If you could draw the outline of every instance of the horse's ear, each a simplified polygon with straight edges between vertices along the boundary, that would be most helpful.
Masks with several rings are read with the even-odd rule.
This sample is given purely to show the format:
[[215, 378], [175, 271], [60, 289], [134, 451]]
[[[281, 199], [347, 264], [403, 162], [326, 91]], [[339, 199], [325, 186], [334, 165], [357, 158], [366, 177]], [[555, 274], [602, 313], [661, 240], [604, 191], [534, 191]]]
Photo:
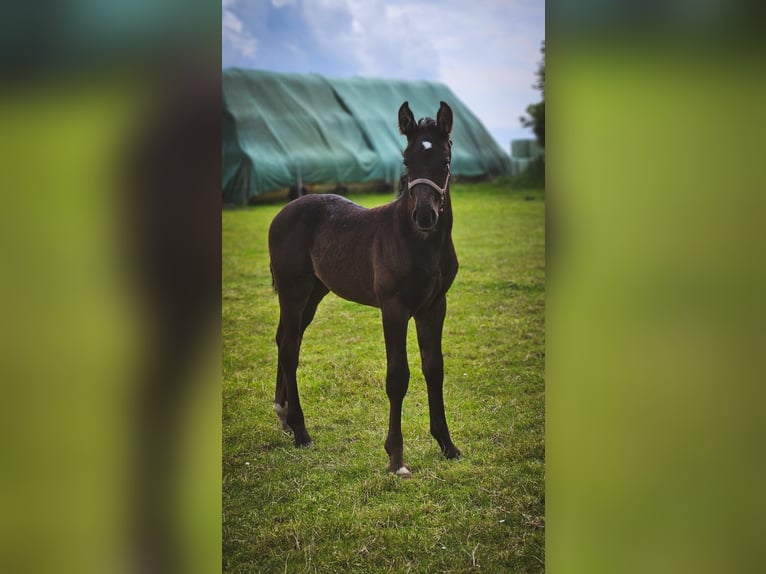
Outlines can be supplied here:
[[398, 114], [399, 129], [402, 135], [408, 135], [416, 124], [414, 116], [408, 105], [408, 101], [405, 101], [400, 108]]
[[441, 101], [439, 110], [437, 114], [437, 124], [444, 132], [448, 137], [451, 132], [453, 124], [453, 113], [450, 107], [443, 101]]

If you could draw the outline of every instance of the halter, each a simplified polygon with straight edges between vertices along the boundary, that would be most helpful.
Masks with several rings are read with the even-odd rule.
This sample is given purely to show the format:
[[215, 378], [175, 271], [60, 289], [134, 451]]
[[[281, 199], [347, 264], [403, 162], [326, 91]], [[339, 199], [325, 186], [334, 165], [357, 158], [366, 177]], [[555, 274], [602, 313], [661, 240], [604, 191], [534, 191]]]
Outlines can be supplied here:
[[418, 178], [409, 182], [407, 188], [408, 192], [415, 186], [421, 184], [425, 184], [436, 190], [440, 196], [440, 204], [439, 211], [442, 212], [444, 207], [444, 201], [446, 192], [448, 188], [449, 180], [451, 174], [449, 164], [447, 164], [447, 176], [443, 187], [439, 187], [435, 182], [427, 178]]

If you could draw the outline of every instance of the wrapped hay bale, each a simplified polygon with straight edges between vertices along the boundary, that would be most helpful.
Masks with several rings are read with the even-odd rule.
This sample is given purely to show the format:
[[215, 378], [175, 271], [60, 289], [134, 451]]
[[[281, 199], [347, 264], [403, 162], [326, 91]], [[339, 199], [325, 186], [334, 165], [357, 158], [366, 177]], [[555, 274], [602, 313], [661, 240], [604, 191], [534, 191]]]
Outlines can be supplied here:
[[531, 140], [525, 139], [521, 139], [517, 140], [511, 140], [511, 156], [514, 158], [525, 159], [530, 157], [530, 144]]

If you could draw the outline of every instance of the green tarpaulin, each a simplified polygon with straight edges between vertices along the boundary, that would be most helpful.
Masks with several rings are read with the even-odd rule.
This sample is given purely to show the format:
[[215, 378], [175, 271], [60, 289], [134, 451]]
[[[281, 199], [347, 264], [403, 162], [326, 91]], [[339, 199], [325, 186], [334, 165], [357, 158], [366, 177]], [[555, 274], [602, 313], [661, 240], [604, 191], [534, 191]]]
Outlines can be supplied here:
[[223, 203], [243, 204], [258, 194], [295, 185], [299, 179], [305, 183], [340, 183], [399, 180], [402, 168], [401, 153], [406, 140], [398, 131], [397, 112], [403, 102], [407, 100], [416, 117], [434, 117], [441, 101], [448, 102], [454, 113], [452, 174], [460, 176], [504, 175], [510, 173], [510, 159], [496, 143], [475, 115], [443, 84], [423, 81], [403, 81], [361, 78], [332, 79], [316, 75], [280, 74], [272, 72], [232, 68], [223, 71]]

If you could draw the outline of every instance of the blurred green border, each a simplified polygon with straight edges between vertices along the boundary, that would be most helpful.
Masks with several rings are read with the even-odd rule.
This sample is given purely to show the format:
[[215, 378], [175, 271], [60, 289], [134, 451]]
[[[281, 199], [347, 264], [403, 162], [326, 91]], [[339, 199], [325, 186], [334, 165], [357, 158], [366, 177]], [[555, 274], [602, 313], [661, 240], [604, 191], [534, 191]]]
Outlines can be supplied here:
[[739, 572], [763, 570], [763, 416], [758, 412], [766, 399], [762, 383], [765, 274], [763, 253], [765, 189], [761, 158], [766, 80], [757, 54], [739, 47], [704, 46], [666, 41], [565, 40], [547, 39], [547, 133], [548, 267], [546, 334], [547, 565], [550, 572]]

